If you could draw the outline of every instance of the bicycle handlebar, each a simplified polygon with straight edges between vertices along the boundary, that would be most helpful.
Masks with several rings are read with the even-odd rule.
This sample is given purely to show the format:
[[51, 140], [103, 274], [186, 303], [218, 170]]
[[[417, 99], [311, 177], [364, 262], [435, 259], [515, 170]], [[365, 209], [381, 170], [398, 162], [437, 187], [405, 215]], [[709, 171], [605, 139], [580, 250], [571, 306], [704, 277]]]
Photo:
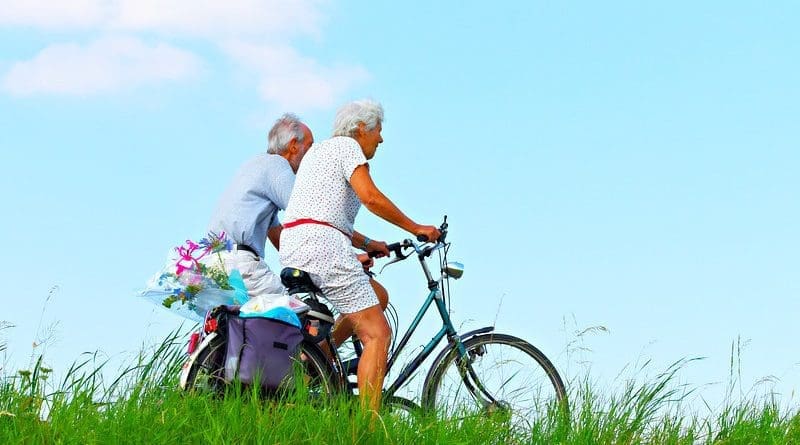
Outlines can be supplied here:
[[[448, 225], [447, 221], [447, 217], [445, 214], [443, 223], [439, 226], [440, 236], [439, 238], [436, 243], [440, 243], [444, 244], [447, 233], [447, 229]], [[425, 235], [420, 234], [416, 236], [417, 241], [425, 243], [430, 242], [429, 238]]]
[[[446, 245], [447, 225], [447, 218], [445, 215], [444, 220], [439, 229], [441, 234], [438, 240], [434, 243], [427, 245], [420, 245], [409, 239], [386, 245], [387, 249], [394, 254], [395, 258], [384, 266], [384, 268], [390, 264], [406, 259], [410, 254], [403, 253], [403, 249], [412, 248], [421, 258], [429, 256], [431, 253]], [[424, 235], [418, 235], [417, 240], [425, 244], [429, 243], [428, 238]], [[377, 253], [370, 252], [370, 257], [375, 257]]]
[[[404, 247], [403, 243], [398, 242], [387, 245], [387, 249], [391, 252], [395, 253], [396, 256], [402, 256], [402, 248]], [[375, 258], [381, 253], [378, 251], [371, 251], [367, 253], [370, 258]]]
[[387, 245], [387, 249], [391, 252], [395, 253], [395, 255], [400, 256], [402, 256], [402, 249], [404, 246], [404, 244], [400, 242], [398, 242]]

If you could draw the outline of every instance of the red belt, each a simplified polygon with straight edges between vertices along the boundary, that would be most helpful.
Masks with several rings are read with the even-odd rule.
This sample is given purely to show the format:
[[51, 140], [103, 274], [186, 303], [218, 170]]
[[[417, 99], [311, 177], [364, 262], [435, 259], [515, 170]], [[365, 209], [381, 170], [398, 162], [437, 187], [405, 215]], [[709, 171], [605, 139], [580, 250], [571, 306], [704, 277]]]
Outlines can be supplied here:
[[302, 218], [294, 221], [283, 223], [283, 228], [289, 228], [305, 224], [315, 224], [327, 226], [335, 229], [343, 234], [348, 238], [352, 238], [352, 235], [347, 233], [335, 226], [329, 223], [324, 221], [320, 221], [308, 218]]

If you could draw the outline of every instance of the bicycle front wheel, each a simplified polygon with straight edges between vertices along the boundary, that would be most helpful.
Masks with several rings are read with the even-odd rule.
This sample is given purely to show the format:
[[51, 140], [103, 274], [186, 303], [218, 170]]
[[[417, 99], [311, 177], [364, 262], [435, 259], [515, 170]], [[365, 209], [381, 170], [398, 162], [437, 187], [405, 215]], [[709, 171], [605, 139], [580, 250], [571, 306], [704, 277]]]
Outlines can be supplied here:
[[514, 429], [529, 431], [536, 418], [540, 418], [557, 409], [566, 409], [566, 392], [562, 381], [555, 368], [543, 353], [524, 340], [508, 335], [491, 333], [470, 338], [463, 343], [466, 352], [462, 356], [455, 347], [437, 364], [424, 386], [423, 406], [447, 417], [456, 418], [477, 415], [485, 416], [491, 414], [508, 421]]

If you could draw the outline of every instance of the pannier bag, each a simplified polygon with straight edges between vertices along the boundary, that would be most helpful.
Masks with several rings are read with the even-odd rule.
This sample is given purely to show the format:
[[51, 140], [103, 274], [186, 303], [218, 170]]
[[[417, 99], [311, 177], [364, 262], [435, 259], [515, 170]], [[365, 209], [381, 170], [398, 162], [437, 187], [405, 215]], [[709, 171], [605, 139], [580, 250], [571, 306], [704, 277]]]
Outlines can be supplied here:
[[299, 328], [291, 324], [279, 320], [258, 317], [244, 318], [230, 313], [227, 324], [227, 343], [224, 367], [224, 378], [228, 383], [237, 379], [245, 384], [255, 384], [259, 378], [261, 387], [272, 390], [277, 389], [283, 380], [290, 372], [297, 348], [304, 337]]
[[[222, 390], [221, 383], [230, 383], [237, 380], [246, 385], [258, 384], [265, 390], [276, 390], [289, 375], [300, 344], [303, 339], [303, 334], [297, 326], [278, 320], [260, 317], [239, 317], [239, 306], [220, 305], [209, 311], [200, 332], [199, 339], [190, 343], [190, 356], [181, 374], [181, 388], [189, 390], [193, 383], [189, 381], [190, 370], [199, 366], [207, 367], [210, 375], [219, 380], [214, 385], [218, 390]], [[206, 356], [202, 363], [194, 362], [202, 355]], [[207, 349], [208, 355], [200, 353]]]

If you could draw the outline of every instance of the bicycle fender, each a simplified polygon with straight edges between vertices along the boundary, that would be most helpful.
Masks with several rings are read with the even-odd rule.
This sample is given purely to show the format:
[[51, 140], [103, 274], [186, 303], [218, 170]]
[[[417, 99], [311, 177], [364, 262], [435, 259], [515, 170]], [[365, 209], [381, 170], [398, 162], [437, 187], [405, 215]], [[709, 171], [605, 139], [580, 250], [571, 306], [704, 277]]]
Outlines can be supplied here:
[[218, 334], [216, 332], [212, 332], [206, 336], [200, 344], [190, 356], [187, 360], [182, 366], [180, 374], [179, 382], [179, 386], [182, 390], [186, 390], [187, 383], [189, 371], [199, 355]]
[[[429, 369], [423, 384], [423, 405], [425, 405], [426, 400], [428, 397], [427, 390], [434, 373], [444, 358], [453, 348], [453, 344], [448, 342], [447, 346], [436, 356]], [[459, 335], [460, 340], [463, 342], [472, 337], [494, 331], [495, 327], [492, 326], [485, 327], [466, 332], [466, 333]]]

